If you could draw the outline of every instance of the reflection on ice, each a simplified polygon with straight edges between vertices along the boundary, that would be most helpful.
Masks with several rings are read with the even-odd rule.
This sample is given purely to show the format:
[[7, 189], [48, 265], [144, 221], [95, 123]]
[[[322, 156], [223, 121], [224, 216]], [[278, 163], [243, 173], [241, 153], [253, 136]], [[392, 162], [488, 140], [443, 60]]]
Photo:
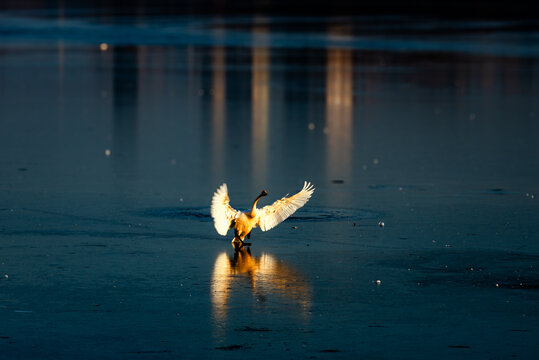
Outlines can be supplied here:
[[[270, 51], [268, 47], [254, 46], [252, 50], [252, 127], [251, 131], [252, 151], [252, 164], [254, 183], [260, 185], [266, 183], [267, 154], [268, 142], [269, 112], [270, 106], [269, 88], [270, 74], [269, 70], [270, 62]], [[267, 28], [263, 26], [257, 26], [253, 31], [261, 37], [268, 32]]]
[[[299, 310], [301, 317], [305, 319], [309, 317], [312, 298], [310, 285], [301, 274], [269, 254], [263, 254], [259, 256], [252, 256], [250, 250], [244, 247], [235, 252], [233, 256], [229, 256], [224, 252], [219, 255], [215, 261], [211, 283], [211, 299], [214, 318], [218, 327], [223, 328], [229, 318], [231, 310], [240, 307], [252, 308], [254, 304], [263, 303], [275, 295], [281, 298], [285, 298], [286, 302], [296, 306]], [[252, 295], [251, 301], [236, 297], [246, 286], [251, 289]], [[238, 306], [231, 305], [237, 299]]]
[[211, 167], [215, 173], [215, 178], [222, 179], [224, 171], [225, 157], [225, 143], [226, 105], [226, 52], [225, 47], [217, 46], [213, 49], [213, 53], [212, 71], [213, 75], [212, 82], [212, 124], [211, 129], [212, 162]]
[[[327, 55], [326, 102], [326, 130], [327, 140], [326, 144], [327, 148], [327, 173], [329, 180], [337, 178], [351, 181], [353, 122], [353, 52], [349, 49], [343, 49], [329, 48]], [[330, 34], [345, 34], [347, 30], [340, 27], [330, 29]]]

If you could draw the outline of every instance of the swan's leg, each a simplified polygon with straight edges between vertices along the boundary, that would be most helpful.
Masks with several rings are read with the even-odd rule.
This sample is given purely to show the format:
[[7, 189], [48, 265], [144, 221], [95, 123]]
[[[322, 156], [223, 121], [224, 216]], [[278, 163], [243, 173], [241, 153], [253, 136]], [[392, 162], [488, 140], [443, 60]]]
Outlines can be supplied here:
[[243, 242], [239, 237], [235, 236], [232, 241], [233, 244], [242, 244]]
[[237, 235], [236, 235], [232, 241], [232, 244], [235, 249], [238, 250], [245, 246], [251, 246], [251, 243], [244, 242], [242, 238]]

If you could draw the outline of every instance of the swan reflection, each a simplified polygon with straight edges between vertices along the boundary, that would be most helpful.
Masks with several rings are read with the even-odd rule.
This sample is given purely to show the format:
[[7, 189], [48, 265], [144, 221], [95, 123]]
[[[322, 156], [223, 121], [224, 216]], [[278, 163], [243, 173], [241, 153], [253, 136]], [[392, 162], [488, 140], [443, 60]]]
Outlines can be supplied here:
[[[230, 256], [225, 252], [221, 253], [215, 261], [211, 284], [211, 294], [213, 314], [218, 326], [223, 328], [232, 309], [249, 307], [266, 306], [271, 305], [271, 300], [277, 298], [284, 301], [284, 306], [290, 306], [294, 308], [294, 313], [299, 313], [301, 317], [305, 319], [309, 317], [311, 302], [311, 289], [309, 284], [301, 274], [269, 254], [262, 254], [258, 256], [252, 256], [249, 248], [243, 247]], [[244, 296], [233, 296], [237, 295], [244, 295], [246, 288], [250, 290], [252, 296], [251, 300], [246, 300]], [[234, 299], [239, 300], [233, 307]]]

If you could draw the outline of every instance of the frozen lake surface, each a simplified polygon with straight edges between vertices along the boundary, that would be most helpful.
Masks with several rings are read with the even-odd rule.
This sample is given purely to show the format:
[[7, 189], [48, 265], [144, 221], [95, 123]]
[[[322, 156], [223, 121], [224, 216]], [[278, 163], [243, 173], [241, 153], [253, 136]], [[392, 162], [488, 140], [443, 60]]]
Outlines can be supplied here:
[[[407, 358], [530, 359], [539, 352], [539, 141], [539, 24], [533, 21], [451, 21], [402, 16], [366, 17], [223, 16], [102, 12], [98, 9], [4, 10], [0, 12], [0, 356], [7, 359], [290, 358]], [[299, 190], [306, 179], [317, 187], [311, 202], [271, 232], [253, 231], [250, 249], [235, 253], [230, 243], [234, 235], [219, 237], [208, 214], [211, 196], [220, 184], [227, 182], [233, 208], [246, 209], [263, 188], [270, 193], [262, 205]]]

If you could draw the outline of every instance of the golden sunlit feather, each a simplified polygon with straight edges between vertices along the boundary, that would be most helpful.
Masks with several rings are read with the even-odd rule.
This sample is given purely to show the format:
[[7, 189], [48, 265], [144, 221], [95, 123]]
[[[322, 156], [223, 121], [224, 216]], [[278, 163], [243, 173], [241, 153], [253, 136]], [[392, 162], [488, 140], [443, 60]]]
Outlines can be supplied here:
[[232, 208], [229, 204], [230, 200], [228, 194], [227, 185], [223, 184], [217, 190], [214, 194], [212, 200], [211, 211], [211, 215], [214, 220], [214, 224], [217, 231], [220, 235], [225, 236], [235, 219], [239, 212]]
[[278, 200], [271, 205], [263, 207], [260, 211], [257, 225], [261, 228], [262, 231], [267, 231], [273, 228], [293, 214], [296, 210], [305, 205], [312, 195], [314, 191], [314, 186], [306, 181], [302, 190], [293, 196], [287, 197], [283, 197], [282, 199]]

